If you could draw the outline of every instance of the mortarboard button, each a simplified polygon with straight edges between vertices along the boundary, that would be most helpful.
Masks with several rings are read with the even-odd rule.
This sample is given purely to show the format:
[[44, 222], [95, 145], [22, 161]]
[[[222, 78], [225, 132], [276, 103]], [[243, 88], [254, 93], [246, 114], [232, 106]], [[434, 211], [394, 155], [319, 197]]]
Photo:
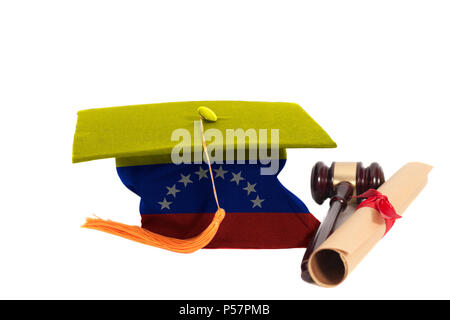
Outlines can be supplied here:
[[217, 117], [215, 113], [209, 108], [204, 106], [200, 106], [197, 110], [201, 117], [208, 121], [214, 122], [217, 121]]

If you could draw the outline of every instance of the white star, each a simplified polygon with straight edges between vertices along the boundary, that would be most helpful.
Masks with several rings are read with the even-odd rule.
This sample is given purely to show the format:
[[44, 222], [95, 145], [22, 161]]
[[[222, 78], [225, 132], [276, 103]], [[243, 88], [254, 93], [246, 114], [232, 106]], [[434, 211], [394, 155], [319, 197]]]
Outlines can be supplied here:
[[232, 172], [233, 178], [229, 181], [231, 182], [235, 181], [238, 186], [241, 180], [245, 180], [246, 179], [241, 177], [241, 172], [240, 172], [237, 174], [236, 174]]
[[251, 208], [255, 208], [257, 206], [260, 208], [262, 208], [261, 203], [266, 199], [260, 199], [259, 196], [258, 194], [257, 197], [253, 200], [249, 200], [253, 202], [253, 207]]
[[185, 177], [182, 173], [181, 175], [181, 179], [177, 182], [179, 182], [183, 183], [185, 187], [186, 187], [188, 183], [193, 183], [190, 179], [191, 174], [190, 174], [186, 176]]
[[203, 170], [203, 169], [200, 165], [199, 170], [200, 171], [194, 172], [194, 173], [198, 175], [199, 175], [199, 179], [200, 181], [203, 177], [206, 178], [207, 178], [207, 174], [208, 170], [207, 169]]
[[177, 189], [176, 188], [176, 184], [175, 184], [171, 187], [165, 187], [169, 190], [168, 191], [166, 195], [173, 195], [174, 199], [176, 197], [176, 193], [181, 191]]
[[220, 169], [213, 169], [216, 173], [215, 179], [216, 178], [220, 177], [224, 179], [225, 179], [224, 174], [225, 176], [225, 173], [229, 172], [224, 170], [223, 169], [221, 165], [219, 168]]
[[256, 192], [256, 190], [254, 189], [256, 185], [256, 183], [254, 184], [250, 184], [248, 181], [247, 183], [247, 187], [242, 189], [246, 190], [250, 196], [251, 192]]
[[166, 208], [166, 209], [170, 209], [170, 204], [172, 204], [172, 202], [167, 201], [165, 197], [162, 202], [159, 202], [157, 203], [161, 205], [161, 209], [159, 210], [162, 210]]

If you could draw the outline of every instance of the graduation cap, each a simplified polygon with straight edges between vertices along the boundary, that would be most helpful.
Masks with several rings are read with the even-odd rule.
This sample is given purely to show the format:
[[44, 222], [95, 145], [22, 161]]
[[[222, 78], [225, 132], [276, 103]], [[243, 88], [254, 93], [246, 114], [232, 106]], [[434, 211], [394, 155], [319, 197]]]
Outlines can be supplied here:
[[140, 105], [83, 110], [79, 112], [73, 147], [73, 163], [115, 157], [118, 175], [126, 187], [141, 197], [140, 208], [141, 226], [131, 226], [107, 220], [88, 218], [84, 227], [103, 231], [143, 243], [179, 252], [192, 252], [200, 248], [284, 248], [305, 247], [315, 232], [319, 224], [301, 200], [285, 188], [276, 177], [286, 163], [286, 148], [333, 148], [337, 145], [322, 128], [297, 104], [275, 102], [214, 101], [194, 101]]

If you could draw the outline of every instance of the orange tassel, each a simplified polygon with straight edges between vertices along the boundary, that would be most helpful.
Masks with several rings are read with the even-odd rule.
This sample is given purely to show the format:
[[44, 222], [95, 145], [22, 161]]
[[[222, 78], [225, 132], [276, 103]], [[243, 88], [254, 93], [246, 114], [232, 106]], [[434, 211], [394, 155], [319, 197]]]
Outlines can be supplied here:
[[221, 223], [225, 216], [225, 211], [221, 208], [219, 208], [210, 224], [203, 232], [196, 236], [188, 239], [180, 239], [169, 237], [154, 233], [137, 226], [132, 226], [108, 220], [104, 220], [99, 218], [87, 218], [85, 223], [82, 227], [101, 231], [115, 235], [144, 244], [180, 253], [192, 253], [208, 245], [215, 235]]

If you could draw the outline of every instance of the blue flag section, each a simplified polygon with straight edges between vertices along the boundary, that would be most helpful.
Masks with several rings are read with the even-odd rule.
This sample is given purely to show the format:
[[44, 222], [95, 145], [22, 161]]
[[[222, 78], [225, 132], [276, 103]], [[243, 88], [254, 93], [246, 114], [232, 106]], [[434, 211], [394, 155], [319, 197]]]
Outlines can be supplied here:
[[[218, 209], [213, 195], [209, 171], [207, 164], [153, 164], [140, 166], [118, 167], [117, 171], [123, 183], [132, 191], [141, 197], [140, 214], [192, 213], [213, 213]], [[255, 212], [264, 213], [309, 213], [308, 209], [303, 202], [289, 191], [279, 182], [277, 176], [287, 160], [282, 159], [277, 175], [260, 175], [261, 164], [213, 164], [212, 166], [217, 193], [219, 198], [220, 206], [228, 212], [243, 213]]]

